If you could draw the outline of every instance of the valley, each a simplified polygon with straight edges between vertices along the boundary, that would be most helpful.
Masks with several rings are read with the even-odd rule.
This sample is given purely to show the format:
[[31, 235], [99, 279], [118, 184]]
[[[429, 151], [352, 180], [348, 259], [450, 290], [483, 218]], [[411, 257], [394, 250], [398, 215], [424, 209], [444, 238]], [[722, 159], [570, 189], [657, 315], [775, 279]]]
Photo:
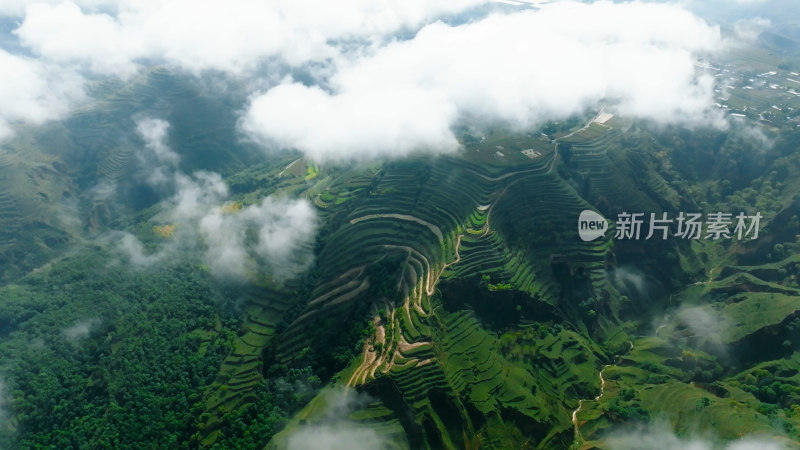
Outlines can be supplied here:
[[[709, 448], [733, 448], [745, 438], [786, 449], [800, 448], [800, 98], [793, 56], [762, 43], [692, 65], [714, 82], [714, 105], [703, 112], [724, 125], [686, 120], [671, 123], [619, 112], [626, 104], [594, 96], [577, 110], [527, 121], [446, 122], [457, 148], [413, 147], [390, 157], [370, 147], [370, 157], [323, 158], [299, 144], [288, 147], [247, 133], [241, 110], [269, 80], [245, 80], [222, 74], [206, 77], [160, 65], [146, 66], [128, 78], [92, 79], [87, 88], [92, 98], [62, 119], [21, 126], [0, 147], [0, 448], [210, 448], [307, 449], [306, 439], [323, 436], [330, 447], [359, 439], [376, 449], [624, 449], [623, 440], [661, 428], [683, 446], [700, 435]], [[673, 223], [666, 239], [616, 239], [621, 212], [676, 216], [680, 213], [742, 212], [763, 217], [758, 239], [688, 239], [677, 236]], [[283, 74], [304, 81], [280, 86], [338, 105], [350, 97], [331, 95], [337, 85], [309, 88], [326, 66]], [[588, 209], [608, 221], [606, 233], [593, 241], [580, 239], [577, 218]], [[269, 119], [284, 126], [276, 141], [297, 131], [274, 116]], [[401, 122], [391, 133], [403, 136], [417, 121]], [[360, 109], [355, 115], [367, 124], [375, 118]], [[328, 106], [306, 109], [309, 121]], [[332, 119], [330, 140], [343, 139]], [[332, 153], [364, 151], [343, 145]]]

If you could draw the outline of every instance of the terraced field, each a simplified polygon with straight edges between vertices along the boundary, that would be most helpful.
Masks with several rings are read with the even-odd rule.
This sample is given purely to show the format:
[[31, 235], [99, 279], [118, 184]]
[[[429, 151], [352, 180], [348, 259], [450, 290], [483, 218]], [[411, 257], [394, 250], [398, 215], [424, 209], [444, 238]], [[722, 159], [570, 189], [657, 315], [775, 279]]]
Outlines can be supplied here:
[[261, 351], [275, 334], [276, 325], [291, 306], [292, 292], [297, 287], [290, 284], [279, 290], [263, 285], [254, 285], [241, 288], [238, 294], [243, 305], [243, 316], [241, 328], [237, 335], [228, 337], [232, 349], [225, 359], [214, 382], [205, 392], [205, 402], [206, 420], [198, 425], [203, 434], [202, 443], [208, 445], [214, 442], [219, 436], [222, 419], [225, 415], [240, 408], [255, 400], [254, 390], [262, 380], [262, 369]]
[[[15, 244], [19, 231], [21, 225], [20, 216], [16, 201], [11, 195], [10, 190], [0, 190], [0, 253], [10, 250]], [[7, 178], [14, 156], [0, 148], [0, 175], [6, 183], [9, 181]]]
[[[731, 413], [739, 409], [758, 410], [760, 404], [745, 372], [725, 371], [728, 361], [718, 348], [732, 346], [745, 355], [764, 342], [790, 353], [786, 334], [769, 334], [795, 319], [800, 291], [775, 278], [797, 270], [793, 256], [769, 266], [736, 266], [735, 257], [723, 247], [691, 243], [663, 244], [675, 267], [648, 257], [642, 244], [613, 242], [613, 229], [603, 238], [588, 243], [577, 238], [575, 219], [587, 208], [609, 215], [621, 211], [674, 211], [688, 204], [669, 179], [673, 175], [642, 149], [641, 133], [615, 121], [613, 126], [592, 124], [556, 139], [498, 135], [467, 146], [461, 155], [348, 168], [316, 167], [301, 159], [288, 159], [271, 173], [279, 179], [276, 190], [312, 199], [324, 226], [315, 246], [316, 262], [309, 278], [280, 288], [269, 280], [242, 294], [245, 315], [239, 335], [231, 337], [232, 350], [205, 398], [205, 422], [200, 425], [203, 445], [214, 445], [229, 414], [255, 402], [254, 392], [265, 383], [261, 365], [298, 368], [318, 364], [337, 367], [334, 373], [320, 372], [328, 384], [266, 447], [283, 449], [295, 431], [329, 421], [328, 396], [338, 390], [363, 392], [370, 396], [342, 417], [348, 424], [374, 430], [397, 448], [606, 448], [605, 433], [619, 424], [664, 415], [682, 432], [702, 415], [708, 426], [721, 429], [723, 439], [734, 439], [733, 427], [719, 428], [720, 421], [733, 421], [747, 431], [767, 433], [776, 419], [774, 413]], [[668, 274], [664, 278], [686, 288], [674, 295], [634, 292], [612, 276], [620, 259]], [[694, 305], [726, 328], [723, 341], [705, 340], [673, 307]], [[643, 313], [656, 315], [657, 329], [647, 330]], [[746, 364], [779, 364], [763, 356]], [[778, 414], [779, 419], [793, 425], [797, 419]], [[787, 369], [786, 381], [796, 375]], [[759, 321], [745, 318], [758, 313]]]
[[69, 220], [64, 210], [65, 203], [71, 199], [73, 187], [67, 177], [56, 169], [57, 160], [42, 154], [38, 149], [27, 147], [31, 144], [21, 139], [5, 144], [0, 150], [0, 278], [6, 279], [27, 273], [51, 259], [71, 241], [76, 229], [66, 224]]
[[[350, 187], [345, 176], [328, 186], [315, 202], [333, 217], [342, 217], [318, 257], [319, 281], [307, 303], [278, 341], [278, 359], [287, 364], [306, 347], [320, 345], [308, 340], [321, 317], [344, 317], [359, 304], [371, 304], [373, 333], [365, 340], [360, 357], [336, 377], [342, 385], [373, 393], [379, 404], [354, 414], [370, 423], [379, 416], [382, 424], [402, 424], [410, 448], [457, 448], [478, 443], [484, 448], [570, 446], [573, 437], [570, 413], [582, 393], [594, 391], [603, 350], [586, 340], [590, 328], [602, 333], [602, 325], [589, 323], [570, 298], [579, 293], [598, 297], [591, 307], [613, 309], [616, 301], [603, 292], [614, 292], [604, 276], [609, 240], [586, 243], [575, 239], [575, 218], [590, 205], [556, 172], [557, 152], [551, 151], [537, 158], [522, 157], [512, 165], [503, 159], [487, 165], [471, 162], [481, 158], [444, 158], [428, 162], [392, 163], [373, 173], [371, 181], [355, 179]], [[514, 295], [527, 305], [511, 321], [536, 330], [558, 329], [541, 341], [514, 334], [500, 338], [491, 328], [492, 318], [481, 316], [487, 305], [472, 305], [459, 294], [459, 282], [485, 291], [484, 303], [495, 292], [501, 298]], [[368, 274], [371, 263], [393, 258], [400, 261], [400, 269], [391, 280], [372, 279]], [[564, 286], [552, 267], [561, 263], [565, 271], [581, 272], [586, 283], [578, 289]], [[537, 347], [536, 356], [515, 353], [516, 345], [500, 344], [520, 340]], [[560, 254], [552, 254], [540, 240], [552, 239], [555, 232]], [[293, 430], [291, 425], [272, 442], [276, 449]], [[587, 156], [593, 148], [603, 148], [605, 137], [585, 147]], [[377, 296], [372, 288], [378, 284], [392, 287]], [[304, 420], [313, 423], [314, 414], [303, 414]], [[513, 145], [525, 147], [524, 140]]]
[[[764, 268], [756, 267], [726, 266], [713, 271], [711, 280], [691, 284], [672, 300], [681, 308], [665, 316], [652, 335], [636, 338], [631, 352], [620, 357], [616, 365], [603, 372], [607, 381], [602, 399], [585, 402], [575, 420], [588, 444], [604, 447], [601, 429], [613, 424], [614, 417], [605, 414], [613, 405], [628, 404], [641, 405], [650, 415], [664, 417], [680, 432], [688, 433], [698, 427], [713, 428], [720, 439], [735, 439], [744, 435], [774, 435], [776, 422], [789, 431], [800, 425], [797, 416], [763, 409], [760, 402], [768, 399], [753, 386], [763, 377], [787, 386], [798, 383], [793, 331], [800, 307], [800, 289], [758, 278], [755, 273], [770, 279], [779, 274], [769, 267], [793, 268], [797, 262], [796, 254]], [[797, 441], [778, 435], [775, 440], [787, 448], [797, 448]], [[786, 391], [784, 400], [794, 395]], [[741, 366], [750, 368], [739, 373]], [[713, 383], [705, 380], [721, 378]], [[713, 273], [721, 273], [718, 279]]]
[[[88, 88], [95, 102], [81, 106], [63, 120], [20, 130], [0, 148], [0, 279], [8, 298], [0, 302], [1, 346], [19, 359], [0, 367], [7, 398], [0, 399], [1, 412], [13, 410], [12, 426], [26, 433], [24, 445], [39, 447], [55, 438], [66, 448], [73, 430], [99, 448], [131, 441], [145, 447], [285, 449], [297, 432], [324, 435], [355, 429], [393, 449], [606, 449], [617, 431], [664, 421], [679, 438], [713, 429], [714, 449], [747, 434], [766, 435], [787, 448], [800, 448], [800, 155], [800, 135], [794, 122], [785, 127], [762, 119], [765, 145], [734, 122], [730, 130], [685, 129], [590, 111], [530, 130], [456, 128], [461, 149], [448, 155], [415, 154], [406, 158], [327, 164], [290, 149], [266, 149], [243, 140], [239, 120], [252, 88], [227, 79], [228, 92], [214, 93], [200, 78], [153, 66], [124, 81], [93, 82]], [[147, 117], [170, 123], [166, 144], [180, 157], [168, 170], [190, 176], [206, 169], [219, 174], [229, 189], [221, 208], [227, 220], [268, 198], [306, 199], [315, 206], [314, 240], [283, 262], [256, 255], [255, 244], [263, 244], [254, 215], [242, 215], [247, 225], [232, 226], [249, 257], [246, 274], [234, 280], [218, 275], [204, 253], [211, 240], [192, 239], [197, 219], [166, 219], [178, 196], [172, 186], [147, 183], [151, 168], [136, 124]], [[615, 239], [617, 213], [753, 212], [764, 209], [760, 240]], [[114, 239], [124, 231], [138, 238], [145, 253], [163, 248], [153, 265], [126, 266]], [[610, 220], [607, 235], [588, 243], [579, 238], [576, 221], [582, 211], [593, 210]], [[140, 443], [133, 415], [164, 412]], [[127, 324], [115, 306], [124, 306], [143, 321]], [[73, 262], [86, 261], [108, 270], [101, 277]], [[121, 383], [118, 373], [130, 373], [137, 383]]]

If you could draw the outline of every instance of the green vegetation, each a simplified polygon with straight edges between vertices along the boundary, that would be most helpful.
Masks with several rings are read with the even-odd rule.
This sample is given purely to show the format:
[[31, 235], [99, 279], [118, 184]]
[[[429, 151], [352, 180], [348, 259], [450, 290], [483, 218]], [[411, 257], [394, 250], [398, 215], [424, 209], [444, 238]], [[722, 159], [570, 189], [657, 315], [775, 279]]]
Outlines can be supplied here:
[[[0, 347], [9, 392], [22, 447], [70, 448], [87, 443], [108, 448], [125, 446], [132, 442], [173, 447], [189, 442], [194, 433], [193, 422], [202, 411], [201, 391], [214, 379], [218, 367], [229, 348], [237, 321], [226, 309], [229, 303], [218, 287], [208, 282], [206, 274], [197, 268], [176, 266], [165, 270], [130, 272], [122, 267], [107, 267], [109, 255], [103, 251], [88, 249], [66, 259], [56, 266], [3, 287], [0, 316], [4, 337]], [[5, 440], [3, 448], [14, 448], [13, 444]]]
[[[523, 133], [494, 130], [481, 137], [462, 135], [465, 151], [453, 155], [341, 167], [318, 166], [291, 152], [255, 158], [254, 149], [235, 140], [235, 117], [224, 102], [208, 99], [194, 83], [156, 69], [124, 86], [97, 86], [108, 94], [102, 104], [77, 114], [64, 123], [21, 134], [0, 157], [0, 359], [0, 381], [5, 389], [10, 426], [0, 429], [2, 448], [280, 448], [293, 431], [328, 419], [328, 394], [345, 386], [370, 395], [342, 415], [388, 438], [396, 448], [607, 448], [606, 436], [621, 425], [666, 419], [680, 435], [707, 428], [726, 441], [748, 432], [800, 440], [800, 242], [796, 231], [800, 225], [800, 132], [790, 124], [770, 130], [773, 145], [765, 149], [735, 128], [727, 131], [661, 128], [617, 118], [603, 124], [590, 122], [596, 111]], [[130, 120], [132, 110], [155, 108], [165, 91], [177, 150], [187, 171], [214, 169], [222, 174], [232, 194], [222, 211], [231, 215], [271, 194], [305, 198], [314, 203], [319, 221], [310, 268], [295, 278], [277, 279], [260, 266], [242, 280], [215, 279], [193, 249], [178, 251], [166, 262], [136, 268], [119, 255], [111, 230], [126, 230], [142, 241], [145, 254], [171, 241], [181, 230], [162, 219], [160, 197], [136, 180]], [[762, 212], [761, 239], [752, 241], [614, 240], [610, 236], [587, 243], [577, 238], [574, 221], [585, 208], [612, 218], [619, 212]], [[101, 183], [112, 183], [121, 193], [118, 200], [80, 194]], [[65, 203], [75, 204], [78, 226], [56, 214]]]

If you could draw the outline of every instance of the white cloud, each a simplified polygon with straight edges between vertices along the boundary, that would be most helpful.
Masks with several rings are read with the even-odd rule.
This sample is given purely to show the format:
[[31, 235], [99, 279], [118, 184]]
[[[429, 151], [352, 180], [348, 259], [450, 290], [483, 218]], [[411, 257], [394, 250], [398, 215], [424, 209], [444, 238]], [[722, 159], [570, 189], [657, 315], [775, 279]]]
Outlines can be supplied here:
[[254, 251], [270, 265], [275, 276], [279, 278], [285, 278], [304, 269], [310, 264], [312, 254], [309, 247], [313, 242], [317, 223], [315, 211], [308, 201], [293, 201], [268, 197], [259, 204], [248, 207], [241, 214], [243, 218], [251, 223], [258, 229], [257, 242]]
[[775, 141], [764, 132], [764, 128], [758, 123], [753, 124], [743, 118], [734, 118], [731, 122], [732, 126], [731, 130], [733, 134], [741, 137], [751, 143], [756, 145], [759, 150], [767, 150], [771, 149]]
[[63, 229], [76, 233], [80, 232], [83, 224], [79, 203], [77, 197], [72, 197], [70, 198], [62, 198], [56, 205], [56, 213], [55, 218]]
[[116, 195], [117, 191], [117, 186], [114, 182], [107, 180], [102, 180], [94, 186], [88, 192], [93, 199], [99, 201], [104, 201], [109, 199]]
[[607, 275], [617, 289], [624, 293], [632, 292], [642, 296], [646, 296], [648, 292], [648, 284], [645, 275], [641, 271], [634, 267], [630, 266], [621, 266], [617, 268], [610, 270]]
[[86, 319], [75, 322], [72, 326], [65, 328], [62, 332], [66, 339], [71, 342], [76, 342], [87, 337], [93, 328], [99, 323], [98, 319], [93, 318], [91, 319]]
[[326, 409], [316, 422], [304, 425], [287, 437], [287, 450], [379, 450], [394, 448], [386, 438], [378, 433], [374, 428], [349, 420], [348, 415], [355, 410], [363, 406], [368, 400], [367, 395], [357, 394], [350, 390], [344, 390], [325, 393]]
[[734, 31], [738, 39], [742, 41], [755, 41], [761, 33], [771, 26], [771, 20], [759, 17], [755, 17], [756, 18], [741, 19], [735, 22], [734, 27]]
[[65, 2], [57, 5], [38, 3], [29, 7], [23, 23], [15, 32], [23, 45], [30, 47], [38, 54], [49, 60], [61, 63], [69, 63], [88, 59], [94, 72], [106, 74], [129, 75], [137, 69], [130, 57], [143, 54], [142, 42], [134, 36], [128, 36], [126, 30], [120, 29], [114, 17], [104, 13], [84, 14], [78, 5], [71, 2]]
[[243, 130], [252, 136], [263, 139], [282, 147], [298, 148], [317, 161], [392, 155], [401, 156], [419, 149], [428, 149], [441, 152], [455, 150], [459, 144], [449, 128], [457, 116], [455, 106], [440, 96], [411, 87], [406, 89], [362, 88], [332, 96], [317, 87], [306, 87], [299, 84], [288, 84], [274, 88], [262, 96], [255, 98], [243, 123]]
[[222, 1], [218, 0], [126, 0], [118, 3], [114, 16], [105, 13], [85, 12], [76, 3], [66, 2], [57, 5], [37, 4], [29, 7], [23, 23], [17, 31], [23, 44], [46, 58], [57, 61], [71, 61], [87, 63], [97, 72], [130, 75], [140, 61], [149, 58], [165, 61], [193, 71], [212, 69], [235, 73], [251, 69], [263, 58], [278, 57], [292, 65], [335, 57], [339, 49], [330, 41], [337, 40], [378, 38], [406, 27], [418, 26], [434, 17], [462, 11], [486, 0], [409, 0], [401, 2], [390, 0], [347, 0], [335, 2], [320, 2], [312, 0], [276, 0], [268, 2], [253, 0]]
[[[712, 107], [712, 77], [698, 75], [693, 65], [695, 55], [716, 50], [723, 44], [718, 30], [676, 5], [633, 2], [619, 4], [603, 1], [587, 4], [569, 1], [552, 3], [538, 11], [522, 8], [456, 26], [431, 22], [438, 18], [467, 11], [487, 0], [347, 0], [323, 3], [310, 0], [236, 1], [206, 0], [80, 0], [59, 2], [46, 1], [29, 4], [16, 33], [21, 43], [41, 58], [36, 67], [84, 67], [96, 73], [129, 77], [144, 65], [161, 63], [198, 73], [209, 70], [256, 77], [264, 63], [278, 61], [313, 71], [321, 86], [306, 86], [290, 81], [254, 97], [241, 124], [250, 137], [272, 145], [298, 148], [317, 160], [343, 160], [407, 155], [415, 151], [440, 153], [459, 149], [451, 129], [460, 123], [481, 128], [500, 124], [521, 130], [586, 109], [602, 101], [613, 103], [618, 113], [671, 123], [724, 125]], [[44, 100], [62, 100], [65, 83], [44, 78], [17, 76], [14, 80], [45, 80], [43, 93], [31, 96], [37, 101], [2, 103], [35, 106], [56, 103], [57, 107], [38, 108], [43, 121], [64, 113], [70, 102]], [[23, 1], [5, 0], [0, 11], [20, 13]], [[8, 116], [0, 111], [0, 134], [10, 132]], [[419, 32], [410, 40], [396, 40], [399, 32]]]
[[785, 450], [784, 446], [776, 442], [771, 442], [767, 440], [752, 438], [744, 438], [727, 445], [726, 450]]
[[176, 169], [180, 161], [180, 156], [171, 149], [167, 143], [167, 134], [169, 127], [169, 123], [160, 119], [145, 119], [137, 121], [137, 132], [141, 136], [145, 143], [145, 147], [137, 154], [140, 164], [145, 168], [146, 172], [145, 176], [149, 183], [156, 187], [167, 185], [172, 181], [170, 172]]
[[207, 247], [205, 253], [205, 260], [215, 274], [231, 278], [241, 278], [246, 274], [250, 260], [244, 241], [246, 237], [244, 224], [235, 217], [223, 214], [221, 210], [216, 209], [209, 212], [198, 219], [199, 230]]
[[[63, 0], [0, 0], [0, 17], [4, 16], [11, 17], [23, 17], [28, 7], [37, 4], [46, 4], [55, 5], [63, 2]], [[117, 4], [117, 0], [74, 0], [75, 3], [88, 10], [92, 10]]]
[[191, 177], [179, 172], [173, 175], [176, 192], [171, 203], [175, 204], [168, 214], [170, 218], [179, 221], [195, 218], [208, 212], [209, 208], [220, 204], [228, 195], [228, 188], [218, 173], [205, 171], [197, 171]]
[[592, 4], [565, 2], [546, 6], [540, 11], [528, 10], [507, 15], [494, 15], [475, 23], [458, 26], [437, 23], [426, 26], [412, 39], [377, 48], [367, 56], [351, 58], [339, 64], [339, 70], [330, 80], [331, 91], [288, 82], [254, 98], [241, 125], [253, 138], [281, 146], [298, 148], [316, 160], [341, 160], [379, 156], [403, 156], [414, 150], [445, 152], [458, 148], [451, 127], [461, 122], [476, 126], [501, 122], [513, 128], [528, 128], [548, 119], [564, 117], [605, 100], [613, 102], [618, 113], [664, 122], [679, 123], [725, 124], [713, 111], [713, 78], [697, 74], [693, 63], [697, 54], [715, 51], [723, 45], [719, 30], [674, 5], [599, 2]]
[[114, 233], [118, 246], [133, 264], [148, 266], [167, 260], [182, 249], [199, 249], [204, 261], [216, 276], [240, 279], [259, 268], [264, 266], [275, 279], [285, 279], [296, 275], [307, 268], [312, 260], [312, 245], [316, 229], [316, 212], [307, 200], [266, 197], [258, 203], [237, 208], [230, 203], [228, 186], [217, 172], [200, 171], [187, 175], [178, 169], [179, 155], [172, 150], [167, 143], [169, 123], [161, 119], [145, 118], [137, 122], [137, 130], [145, 144], [139, 155], [138, 160], [147, 182], [167, 197], [156, 220], [177, 226], [175, 233], [166, 243], [149, 252], [136, 237], [128, 233]]
[[218, 174], [209, 172], [197, 172], [192, 177], [179, 173], [175, 175], [176, 192], [171, 199], [163, 203], [163, 211], [156, 216], [157, 221], [176, 225], [175, 234], [165, 243], [152, 251], [147, 251], [136, 237], [128, 233], [114, 234], [119, 249], [136, 265], [148, 266], [170, 260], [177, 252], [188, 249], [199, 249], [205, 263], [216, 276], [233, 279], [244, 279], [262, 265], [275, 279], [282, 280], [295, 276], [307, 268], [313, 259], [312, 246], [317, 223], [315, 210], [307, 200], [266, 197], [259, 202], [234, 211], [226, 201], [228, 197], [227, 187]]
[[167, 252], [161, 251], [154, 253], [148, 253], [145, 249], [143, 244], [133, 235], [129, 233], [114, 233], [110, 237], [117, 240], [117, 246], [129, 259], [134, 265], [143, 266], [148, 266], [156, 263], [162, 260], [167, 256]]
[[330, 425], [308, 426], [304, 427], [302, 433], [293, 434], [289, 439], [288, 450], [381, 450], [390, 448], [383, 437], [378, 434], [374, 429], [364, 426], [337, 423], [336, 425]]
[[668, 425], [661, 422], [636, 428], [612, 431], [608, 437], [603, 439], [604, 443], [615, 450], [630, 450], [647, 449], [670, 450], [714, 450], [718, 449], [731, 450], [782, 450], [786, 448], [777, 440], [750, 436], [726, 443], [720, 443], [712, 439], [697, 437], [682, 437], [675, 434]]
[[[192, 179], [181, 177], [180, 188], [173, 200], [174, 208], [163, 215], [184, 228], [196, 229], [204, 245], [204, 260], [216, 275], [231, 278], [243, 278], [254, 268], [259, 257], [276, 279], [284, 279], [300, 273], [312, 260], [311, 244], [316, 230], [316, 214], [309, 202], [303, 199], [296, 200], [268, 197], [255, 204], [246, 206], [235, 212], [222, 205], [227, 196], [227, 187], [217, 174], [201, 173]], [[255, 234], [255, 239], [248, 239], [248, 233]]]
[[701, 338], [711, 345], [722, 346], [728, 335], [729, 329], [729, 325], [722, 313], [702, 306], [681, 306], [675, 315], [679, 322], [687, 328], [691, 336]]
[[67, 113], [72, 105], [84, 97], [82, 78], [69, 70], [35, 60], [11, 54], [0, 49], [0, 121], [0, 140], [13, 136], [13, 122], [24, 122], [37, 124], [60, 117]]

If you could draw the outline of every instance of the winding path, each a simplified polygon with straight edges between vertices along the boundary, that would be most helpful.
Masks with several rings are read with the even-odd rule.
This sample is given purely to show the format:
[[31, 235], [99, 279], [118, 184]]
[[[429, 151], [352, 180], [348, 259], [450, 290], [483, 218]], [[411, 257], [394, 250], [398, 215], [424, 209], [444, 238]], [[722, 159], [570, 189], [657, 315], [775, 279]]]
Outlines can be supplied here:
[[[578, 448], [583, 440], [577, 416], [583, 406], [583, 402], [589, 400], [580, 399], [578, 406], [571, 414], [571, 420], [574, 428], [575, 440], [575, 448]], [[598, 374], [601, 384], [599, 394], [592, 400], [598, 403], [605, 393], [606, 381], [603, 374], [609, 367], [616, 367], [616, 364], [605, 364]], [[634, 344], [632, 340], [628, 340], [630, 346], [629, 353], [634, 350]], [[615, 355], [617, 358], [619, 355]]]
[[[583, 405], [584, 399], [580, 399], [578, 407], [572, 412], [571, 418], [574, 429], [575, 437], [575, 443], [579, 445], [582, 440], [582, 436], [580, 432], [580, 428], [578, 422], [577, 415], [580, 411]], [[604, 371], [608, 368], [615, 365], [607, 364], [601, 370], [598, 375], [601, 383], [600, 391], [599, 395], [596, 396], [593, 401], [599, 401], [603, 396], [605, 392], [605, 388], [606, 382], [603, 375]]]
[[[459, 250], [464, 233], [460, 233], [457, 237], [456, 244], [454, 249], [455, 257], [451, 262], [444, 264], [438, 274], [434, 275], [430, 263], [425, 256], [411, 247], [391, 245], [384, 245], [384, 248], [394, 248], [406, 250], [410, 257], [413, 253], [423, 265], [426, 274], [421, 274], [420, 281], [423, 285], [421, 290], [416, 289], [404, 301], [403, 308], [410, 322], [410, 303], [421, 314], [426, 314], [421, 304], [424, 292], [429, 296], [433, 294], [436, 285], [445, 269], [450, 266], [460, 262], [461, 258]], [[376, 372], [383, 363], [389, 364], [382, 372], [387, 372], [400, 352], [422, 345], [430, 345], [430, 342], [419, 342], [408, 344], [401, 332], [399, 339], [390, 357], [387, 353], [379, 355], [372, 349], [369, 342], [365, 342], [362, 362], [355, 370], [346, 383], [347, 388], [366, 381], [368, 376], [374, 377]], [[356, 223], [364, 220], [387, 217], [413, 221], [429, 227], [443, 241], [441, 230], [435, 225], [412, 216], [399, 214], [375, 214], [354, 219], [349, 222]], [[381, 333], [378, 332], [377, 341], [381, 343], [385, 352], [387, 351], [393, 340], [387, 334], [384, 326], [380, 326]], [[394, 323], [395, 317], [395, 308], [386, 302], [385, 306], [390, 309], [388, 323]], [[423, 365], [431, 362], [431, 360], [423, 360], [416, 364]], [[488, 233], [488, 216], [484, 234]], [[377, 319], [373, 319], [378, 326]]]

